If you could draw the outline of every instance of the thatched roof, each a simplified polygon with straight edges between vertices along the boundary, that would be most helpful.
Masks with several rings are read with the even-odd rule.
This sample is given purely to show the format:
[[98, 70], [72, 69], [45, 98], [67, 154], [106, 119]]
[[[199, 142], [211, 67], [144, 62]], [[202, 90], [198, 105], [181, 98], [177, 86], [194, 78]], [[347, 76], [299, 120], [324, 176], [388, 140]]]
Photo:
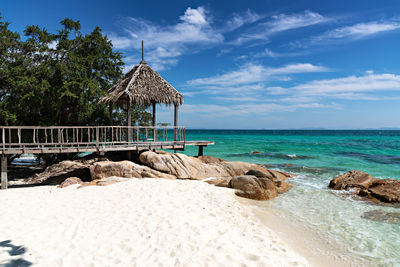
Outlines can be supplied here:
[[108, 90], [108, 94], [100, 100], [100, 103], [127, 103], [130, 98], [132, 105], [149, 106], [153, 103], [157, 103], [169, 105], [175, 104], [176, 105], [182, 105], [184, 98], [175, 88], [166, 81], [155, 71], [148, 66], [143, 60], [131, 70], [113, 87]]

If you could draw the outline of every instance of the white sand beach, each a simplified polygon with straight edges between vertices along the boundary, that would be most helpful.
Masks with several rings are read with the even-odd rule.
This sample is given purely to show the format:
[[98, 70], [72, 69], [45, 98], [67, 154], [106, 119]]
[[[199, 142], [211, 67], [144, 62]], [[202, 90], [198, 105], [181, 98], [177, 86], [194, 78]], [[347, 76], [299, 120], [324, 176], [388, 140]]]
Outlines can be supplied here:
[[215, 187], [199, 181], [151, 179], [128, 179], [127, 181], [107, 186], [93, 186], [77, 189], [76, 185], [61, 189], [54, 186], [16, 188], [0, 191], [0, 265], [11, 266], [16, 263], [26, 267], [31, 263], [38, 266], [309, 266], [306, 260], [285, 243], [272, 231], [258, 221], [248, 208], [237, 201], [231, 189]]

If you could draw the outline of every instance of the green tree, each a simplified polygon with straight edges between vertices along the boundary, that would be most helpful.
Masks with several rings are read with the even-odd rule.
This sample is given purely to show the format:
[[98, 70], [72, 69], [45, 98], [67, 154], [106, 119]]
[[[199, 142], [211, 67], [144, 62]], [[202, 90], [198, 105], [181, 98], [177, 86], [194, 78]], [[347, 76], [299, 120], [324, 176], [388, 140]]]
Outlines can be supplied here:
[[[55, 33], [51, 33], [37, 26], [27, 26], [24, 32], [25, 40], [21, 40], [19, 34], [13, 32], [8, 29], [9, 24], [0, 17], [0, 120], [0, 124], [5, 125], [98, 125], [109, 124], [108, 106], [98, 104], [99, 99], [106, 94], [107, 89], [117, 82], [122, 74], [122, 54], [113, 50], [111, 41], [102, 33], [100, 28], [96, 27], [91, 33], [85, 35], [80, 32], [81, 25], [79, 21], [75, 21], [67, 18], [61, 21], [62, 29]], [[151, 115], [142, 108], [134, 108], [133, 118], [143, 124], [147, 124], [151, 119]]]

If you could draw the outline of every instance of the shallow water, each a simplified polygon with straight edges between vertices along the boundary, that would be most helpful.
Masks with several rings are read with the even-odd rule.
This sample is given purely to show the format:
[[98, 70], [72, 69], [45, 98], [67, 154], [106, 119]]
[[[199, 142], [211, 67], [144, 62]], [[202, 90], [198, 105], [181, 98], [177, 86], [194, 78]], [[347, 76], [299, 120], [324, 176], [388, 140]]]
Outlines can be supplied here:
[[[294, 187], [286, 193], [271, 201], [265, 203], [265, 209], [283, 210], [317, 229], [329, 239], [333, 239], [347, 250], [356, 255], [361, 256], [376, 266], [400, 266], [400, 224], [392, 224], [374, 221], [362, 218], [363, 213], [374, 210], [382, 210], [400, 212], [399, 208], [382, 206], [344, 196], [339, 192], [333, 192], [327, 188], [330, 180], [334, 177], [347, 171], [355, 169], [364, 171], [378, 178], [389, 178], [400, 179], [400, 131], [332, 131], [266, 130], [186, 130], [187, 140], [214, 140], [216, 145], [205, 148], [205, 154], [230, 160], [236, 160], [256, 163], [265, 165], [269, 168], [291, 172], [298, 175], [290, 181], [296, 183]], [[188, 148], [185, 153], [189, 155], [196, 155], [196, 148]]]

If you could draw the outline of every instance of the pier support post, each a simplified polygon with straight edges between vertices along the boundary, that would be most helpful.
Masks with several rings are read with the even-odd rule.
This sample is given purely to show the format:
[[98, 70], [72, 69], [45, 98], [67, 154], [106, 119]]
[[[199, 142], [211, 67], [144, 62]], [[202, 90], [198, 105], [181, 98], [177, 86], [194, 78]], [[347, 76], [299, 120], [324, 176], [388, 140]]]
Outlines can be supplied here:
[[2, 157], [1, 155], [1, 189], [7, 189], [8, 185], [7, 168], [7, 157], [3, 155]]
[[203, 156], [203, 148], [204, 146], [203, 145], [199, 145], [198, 148], [198, 157]]

